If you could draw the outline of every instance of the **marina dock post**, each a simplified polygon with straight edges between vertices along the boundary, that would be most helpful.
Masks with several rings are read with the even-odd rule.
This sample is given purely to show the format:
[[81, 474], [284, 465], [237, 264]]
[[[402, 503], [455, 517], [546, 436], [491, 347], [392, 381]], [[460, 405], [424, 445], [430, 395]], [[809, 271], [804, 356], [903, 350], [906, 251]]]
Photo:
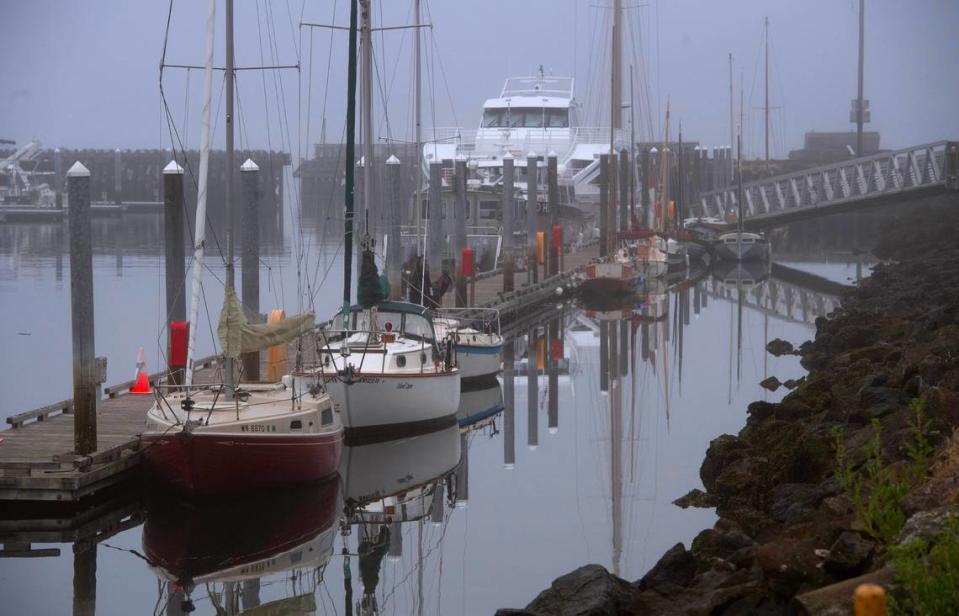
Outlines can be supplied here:
[[73, 616], [94, 616], [96, 612], [97, 552], [97, 542], [79, 541], [73, 544]]
[[[262, 322], [260, 311], [259, 261], [259, 211], [260, 207], [259, 168], [252, 159], [247, 159], [241, 166], [241, 189], [243, 196], [243, 205], [241, 225], [242, 233], [241, 240], [242, 302], [247, 318], [254, 323]], [[244, 378], [253, 382], [259, 381], [260, 352], [254, 351], [241, 355]]]
[[[429, 165], [428, 212], [428, 222], [427, 226], [428, 240], [428, 267], [430, 275], [434, 279], [440, 275], [443, 264], [445, 239], [443, 233], [443, 210], [441, 168], [441, 163], [434, 159]], [[433, 282], [428, 279], [427, 284]]]
[[114, 171], [113, 194], [112, 203], [117, 204], [122, 203], [122, 175], [123, 171], [121, 150], [118, 148], [114, 150]]
[[599, 190], [599, 256], [604, 258], [608, 254], [607, 250], [608, 242], [607, 238], [608, 228], [607, 218], [608, 216], [608, 204], [609, 154], [601, 154], [600, 159]]
[[469, 434], [467, 430], [460, 433], [460, 444], [461, 454], [460, 461], [454, 473], [455, 488], [455, 506], [458, 508], [464, 508], [467, 504], [469, 500]]
[[641, 152], [641, 172], [642, 176], [641, 183], [640, 199], [642, 208], [641, 218], [646, 225], [651, 226], [650, 203], [650, 195], [649, 191], [650, 185], [650, 151], [644, 148]]
[[544, 277], [557, 275], [559, 271], [559, 258], [562, 246], [556, 246], [553, 237], [556, 227], [559, 223], [559, 200], [558, 177], [558, 155], [552, 151], [547, 156], [547, 199], [550, 223], [549, 228], [549, 246], [547, 264], [545, 268]]
[[620, 153], [620, 160], [619, 187], [620, 191], [619, 208], [619, 231], [626, 231], [629, 227], [628, 219], [629, 207], [629, 177], [630, 164], [628, 150], [624, 148]]
[[389, 191], [389, 224], [386, 267], [386, 273], [390, 289], [390, 299], [398, 300], [402, 299], [402, 257], [400, 245], [400, 229], [402, 209], [401, 186], [400, 174], [401, 170], [401, 161], [395, 155], [391, 155], [386, 161], [387, 169], [387, 184]]
[[546, 362], [548, 377], [548, 434], [556, 434], [558, 430], [559, 371], [559, 360], [561, 356], [560, 335], [560, 322], [558, 317], [549, 321], [547, 328]]
[[502, 204], [503, 234], [504, 244], [502, 248], [503, 258], [503, 292], [512, 292], [515, 287], [515, 260], [514, 244], [515, 238], [515, 210], [514, 187], [515, 170], [514, 159], [508, 151], [503, 157], [503, 183]]
[[75, 455], [87, 455], [97, 450], [97, 422], [96, 418], [98, 377], [94, 349], [94, 311], [92, 261], [92, 241], [90, 215], [90, 172], [77, 160], [67, 173], [70, 210], [69, 223], [73, 365], [74, 433]]
[[63, 209], [63, 185], [64, 181], [62, 163], [63, 156], [60, 148], [55, 148], [53, 152], [54, 188], [55, 186], [55, 205], [56, 209]]
[[617, 216], [619, 198], [618, 191], [618, 156], [615, 152], [610, 156], [607, 179], [608, 178], [607, 186], [609, 194], [607, 204], [608, 209], [606, 221], [608, 226], [606, 238], [607, 240], [607, 254], [612, 255], [615, 251], [616, 244]]
[[[170, 321], [186, 322], [185, 256], [184, 233], [184, 198], [183, 185], [184, 171], [174, 158], [163, 170], [165, 264], [166, 318], [168, 337], [172, 335], [170, 329]], [[182, 384], [185, 366], [173, 365], [174, 358], [172, 353], [168, 353], [168, 367], [171, 384]]]
[[[467, 247], [466, 217], [469, 206], [467, 194], [467, 162], [465, 156], [458, 156], [455, 162], [454, 180], [455, 184], [453, 212], [453, 238], [451, 254], [451, 259], [456, 260], [461, 258], [463, 249]], [[455, 287], [455, 306], [464, 308], [467, 304], [467, 282], [466, 277], [463, 273], [463, 263], [457, 269], [452, 266], [453, 261], [451, 265], [456, 282]]]
[[538, 282], [538, 273], [536, 235], [537, 227], [537, 200], [538, 155], [531, 150], [527, 155], [527, 200], [526, 211], [527, 233], [527, 284], [532, 285]]

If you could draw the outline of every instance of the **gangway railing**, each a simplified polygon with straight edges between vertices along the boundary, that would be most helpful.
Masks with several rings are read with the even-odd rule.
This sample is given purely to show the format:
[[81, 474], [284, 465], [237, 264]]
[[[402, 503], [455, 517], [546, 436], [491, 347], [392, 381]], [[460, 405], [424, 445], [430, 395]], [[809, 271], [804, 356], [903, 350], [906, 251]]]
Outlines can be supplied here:
[[[850, 209], [942, 194], [949, 190], [959, 190], [959, 142], [941, 141], [839, 162], [794, 173], [776, 176], [745, 184], [743, 188], [746, 227], [762, 228]], [[701, 194], [694, 215], [731, 220], [738, 214], [738, 187], [733, 186]]]

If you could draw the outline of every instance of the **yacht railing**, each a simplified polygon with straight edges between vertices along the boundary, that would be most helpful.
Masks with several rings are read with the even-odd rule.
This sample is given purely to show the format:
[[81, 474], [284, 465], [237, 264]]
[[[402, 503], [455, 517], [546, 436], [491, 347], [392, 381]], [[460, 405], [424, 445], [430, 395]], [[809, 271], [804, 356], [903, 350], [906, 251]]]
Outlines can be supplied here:
[[470, 327], [481, 333], [494, 334], [500, 334], [500, 311], [494, 308], [487, 308], [476, 307], [472, 308], [438, 308], [433, 311], [434, 318], [449, 319], [456, 322], [457, 328]]

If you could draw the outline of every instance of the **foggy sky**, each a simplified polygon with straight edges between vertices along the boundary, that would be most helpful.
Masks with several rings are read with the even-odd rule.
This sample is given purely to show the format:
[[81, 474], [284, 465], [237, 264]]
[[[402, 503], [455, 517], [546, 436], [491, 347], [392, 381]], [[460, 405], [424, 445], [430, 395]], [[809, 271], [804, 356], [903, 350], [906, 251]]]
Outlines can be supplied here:
[[[633, 26], [625, 63], [635, 64], [639, 137], [659, 139], [668, 96], [675, 137], [676, 120], [682, 120], [684, 138], [715, 146], [730, 142], [727, 53], [734, 53], [735, 102], [738, 114], [740, 79], [744, 82], [747, 154], [760, 155], [762, 90], [761, 40], [763, 16], [770, 18], [773, 156], [781, 157], [801, 145], [806, 130], [849, 130], [850, 100], [856, 96], [858, 1], [852, 0], [624, 0]], [[47, 146], [119, 148], [171, 147], [157, 84], [168, 2], [107, 0], [81, 2], [6, 0], [0, 26], [0, 137], [24, 142], [36, 136]], [[610, 0], [422, 0], [434, 29], [424, 36], [424, 125], [477, 127], [483, 100], [497, 95], [506, 76], [533, 74], [541, 63], [548, 73], [577, 77], [577, 99], [586, 106], [585, 123], [594, 123], [607, 106], [608, 12], [596, 6]], [[236, 0], [236, 65], [296, 64], [299, 49], [301, 71], [243, 72], [238, 76], [238, 146], [281, 148], [306, 155], [307, 124], [311, 143], [319, 137], [325, 101], [328, 141], [339, 141], [344, 127], [346, 33], [313, 29], [310, 61], [310, 30], [296, 27], [301, 20], [328, 23], [348, 24], [347, 0], [317, 2]], [[867, 0], [865, 91], [873, 113], [868, 129], [881, 131], [883, 148], [895, 148], [959, 136], [959, 3], [955, 0]], [[411, 40], [407, 30], [375, 35], [377, 69], [381, 83], [375, 97], [377, 138], [408, 139], [411, 131]], [[166, 69], [164, 81], [170, 113], [185, 146], [195, 148], [199, 141], [201, 71]], [[174, 2], [166, 61], [201, 65], [206, 1]], [[412, 0], [374, 0], [374, 24], [398, 25], [411, 23]], [[215, 75], [214, 100], [220, 110], [215, 146], [222, 147], [222, 75]], [[223, 62], [222, 3], [218, 4], [217, 65]]]

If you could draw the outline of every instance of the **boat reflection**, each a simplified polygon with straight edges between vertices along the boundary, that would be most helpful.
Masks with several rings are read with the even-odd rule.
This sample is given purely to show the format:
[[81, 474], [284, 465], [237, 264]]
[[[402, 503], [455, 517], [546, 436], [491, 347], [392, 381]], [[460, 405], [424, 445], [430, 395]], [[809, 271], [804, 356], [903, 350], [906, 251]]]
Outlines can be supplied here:
[[[378, 614], [385, 599], [382, 592], [377, 595], [383, 558], [389, 555], [392, 561], [401, 559], [403, 552], [403, 527], [413, 525], [418, 527], [419, 560], [416, 567], [422, 592], [422, 545], [423, 523], [429, 518], [441, 525], [444, 521], [444, 488], [448, 488], [450, 503], [455, 497], [455, 481], [449, 480], [454, 473], [459, 474], [458, 467], [463, 466], [460, 429], [455, 425], [438, 431], [404, 439], [358, 446], [347, 446], [344, 450], [340, 471], [344, 486], [346, 503], [342, 523], [346, 614]], [[353, 603], [352, 558], [357, 557], [362, 593], [360, 600]], [[354, 552], [347, 547], [354, 530], [357, 543]]]
[[481, 428], [492, 423], [495, 419], [504, 409], [503, 389], [499, 381], [494, 378], [483, 383], [461, 392], [460, 403], [457, 412], [457, 420], [461, 430], [472, 430]]
[[[162, 496], [148, 500], [142, 538], [144, 553], [150, 567], [159, 577], [166, 592], [167, 614], [193, 611], [197, 601], [209, 601], [218, 613], [311, 613], [316, 609], [314, 592], [332, 555], [338, 514], [341, 509], [339, 480], [273, 491], [249, 493], [242, 497], [193, 502]], [[293, 570], [302, 583], [294, 587], [293, 595], [261, 605], [259, 593], [262, 578]]]

